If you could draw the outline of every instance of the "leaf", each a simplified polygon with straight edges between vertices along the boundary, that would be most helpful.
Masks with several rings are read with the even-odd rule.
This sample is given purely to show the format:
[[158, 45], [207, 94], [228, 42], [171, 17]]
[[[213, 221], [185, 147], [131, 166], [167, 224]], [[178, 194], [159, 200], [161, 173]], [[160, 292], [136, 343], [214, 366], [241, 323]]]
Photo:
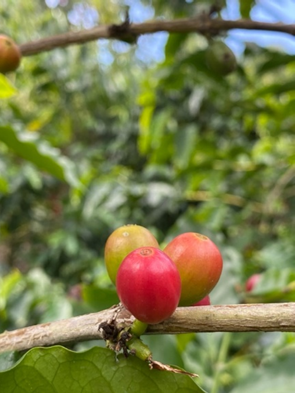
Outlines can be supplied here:
[[0, 193], [7, 194], [9, 190], [9, 185], [6, 179], [2, 177], [0, 177]]
[[179, 51], [181, 46], [183, 45], [186, 40], [188, 36], [188, 34], [183, 34], [178, 33], [174, 34], [170, 34], [165, 47], [165, 56], [166, 60], [165, 62], [166, 64], [168, 59], [170, 61], [175, 58], [175, 54]]
[[293, 268], [294, 264], [295, 246], [294, 242], [287, 239], [279, 240], [275, 242], [271, 242], [267, 244], [257, 253], [256, 257], [260, 265], [264, 268], [277, 268], [278, 264], [278, 261], [280, 261], [280, 271], [284, 268]]
[[[176, 338], [174, 335], [146, 335], [144, 338], [144, 343], [148, 345], [153, 355], [153, 358], [160, 362], [165, 363], [174, 364], [183, 367], [184, 365], [183, 360], [178, 350]], [[200, 371], [196, 369], [192, 371], [198, 372], [196, 371]], [[179, 337], [183, 336], [182, 334], [178, 335]]]
[[239, 1], [240, 9], [240, 13], [243, 19], [244, 18], [249, 18], [250, 16], [250, 12], [252, 7], [254, 6], [255, 2], [256, 1], [250, 0], [241, 0]]
[[244, 379], [239, 383], [235, 387], [231, 392], [232, 393], [273, 393], [289, 393], [295, 391], [294, 366], [294, 352], [273, 357], [263, 363], [261, 367], [251, 372], [251, 375], [246, 375]]
[[101, 393], [122, 392], [136, 393], [141, 392], [169, 392], [203, 392], [188, 375], [177, 374], [166, 371], [150, 370], [148, 364], [133, 356], [125, 358], [120, 354], [117, 360], [114, 352], [108, 349], [95, 347], [85, 352], [74, 352], [59, 346], [48, 348], [34, 348], [27, 353], [16, 366], [0, 374], [0, 381], [1, 391], [8, 393], [31, 393], [35, 392], [50, 393], [63, 393], [67, 392], [76, 393], [86, 393], [97, 392]]
[[225, 245], [222, 249], [223, 260], [228, 262], [224, 264], [222, 274], [218, 283], [215, 287], [210, 294], [210, 297], [212, 304], [234, 304], [239, 302], [239, 300], [235, 287], [239, 284], [241, 275], [242, 265], [242, 258], [239, 252], [233, 247], [227, 246], [226, 248]]
[[249, 295], [249, 302], [264, 302], [289, 301], [295, 301], [295, 274], [292, 268], [272, 268], [263, 273], [262, 273], [260, 278], [257, 284], [254, 288]]
[[283, 83], [275, 83], [271, 85], [265, 87], [256, 91], [253, 97], [253, 99], [257, 97], [260, 97], [264, 95], [271, 94], [279, 94], [295, 90], [295, 81], [293, 80]]
[[11, 83], [4, 75], [0, 73], [0, 99], [5, 99], [9, 98], [17, 93], [17, 91], [16, 89]]
[[0, 141], [4, 143], [8, 148], [21, 157], [33, 163], [38, 168], [47, 172], [53, 176], [70, 184], [77, 186], [78, 182], [74, 169], [74, 164], [66, 157], [60, 155], [59, 151], [44, 143], [37, 143], [36, 138], [27, 132], [18, 133], [12, 128], [8, 126], [0, 126]]
[[13, 367], [19, 361], [22, 356], [19, 352], [5, 352], [0, 354], [0, 372], [8, 369]]
[[150, 142], [151, 138], [150, 133], [150, 126], [154, 112], [154, 106], [146, 106], [142, 111], [139, 121], [140, 129], [140, 133], [138, 143], [139, 150], [142, 154], [146, 154], [148, 151], [150, 147]]
[[273, 52], [270, 51], [268, 54], [268, 58], [258, 69], [258, 73], [262, 73], [274, 70], [274, 69], [282, 66], [286, 67], [288, 63], [294, 62], [295, 60], [295, 55], [290, 55], [285, 53]]
[[22, 277], [21, 273], [17, 270], [13, 270], [12, 272], [2, 278], [1, 276], [0, 279], [0, 311], [5, 308], [7, 300], [9, 296], [14, 289], [17, 284], [21, 281]]
[[188, 167], [193, 154], [194, 154], [197, 145], [198, 127], [194, 125], [192, 125], [182, 129], [181, 132], [177, 133], [175, 139], [175, 150], [176, 152], [175, 157], [175, 161], [179, 169], [184, 169]]
[[[206, 61], [206, 50], [198, 50], [196, 53], [190, 54], [181, 61], [180, 64], [181, 67], [189, 66], [196, 70], [201, 77], [202, 79], [203, 77], [202, 73], [203, 74], [205, 74], [209, 77], [217, 82], [219, 86], [226, 86], [228, 82], [227, 83], [226, 78], [225, 78], [214, 71], [208, 68]], [[186, 73], [185, 69], [184, 67], [184, 72]], [[179, 72], [177, 69], [177, 73]]]
[[115, 304], [119, 303], [119, 299], [115, 288], [102, 288], [93, 284], [88, 285], [83, 285], [82, 288], [83, 299], [97, 311], [106, 309], [110, 307]]

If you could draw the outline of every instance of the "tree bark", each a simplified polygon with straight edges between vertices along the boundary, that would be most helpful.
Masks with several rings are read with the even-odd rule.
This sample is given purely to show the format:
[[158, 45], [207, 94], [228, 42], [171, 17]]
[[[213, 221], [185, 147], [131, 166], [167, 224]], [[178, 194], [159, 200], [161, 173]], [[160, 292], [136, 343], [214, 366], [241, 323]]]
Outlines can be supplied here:
[[[159, 324], [149, 326], [146, 334], [176, 334], [198, 332], [246, 332], [261, 331], [268, 332], [272, 331], [295, 332], [295, 303], [281, 303], [277, 304], [259, 304], [225, 305], [194, 307], [178, 307], [172, 317]], [[0, 352], [26, 350], [38, 346], [48, 346], [89, 340], [102, 339], [102, 333], [98, 326], [104, 322], [110, 323], [114, 320], [118, 327], [130, 327], [135, 318], [125, 309], [120, 306], [115, 306], [109, 309], [96, 313], [89, 314], [58, 321], [32, 326], [0, 334]]]
[[245, 19], [235, 20], [212, 19], [208, 16], [204, 15], [195, 18], [179, 19], [169, 21], [161, 20], [154, 20], [141, 23], [123, 23], [120, 25], [103, 25], [91, 29], [74, 32], [69, 32], [51, 37], [47, 37], [33, 42], [24, 43], [19, 46], [23, 56], [30, 56], [42, 52], [52, 50], [59, 47], [66, 47], [70, 45], [83, 43], [99, 39], [115, 39], [124, 40], [137, 37], [141, 35], [164, 31], [171, 33], [189, 33], [194, 32], [202, 34], [215, 35], [221, 32], [233, 29], [256, 30], [273, 31], [286, 33], [291, 35], [295, 35], [295, 24], [271, 23], [254, 21]]

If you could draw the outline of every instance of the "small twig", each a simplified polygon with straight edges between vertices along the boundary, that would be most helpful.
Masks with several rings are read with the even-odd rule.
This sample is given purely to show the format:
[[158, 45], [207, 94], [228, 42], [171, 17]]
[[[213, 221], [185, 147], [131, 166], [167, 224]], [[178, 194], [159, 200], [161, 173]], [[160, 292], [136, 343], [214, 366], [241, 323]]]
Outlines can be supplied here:
[[82, 30], [77, 32], [68, 32], [63, 34], [45, 38], [32, 42], [25, 43], [20, 45], [20, 49], [23, 56], [30, 56], [42, 52], [52, 50], [59, 47], [65, 47], [75, 44], [81, 44], [102, 38], [109, 39], [115, 39], [128, 40], [132, 37], [135, 38], [141, 35], [164, 31], [171, 33], [183, 33], [196, 32], [202, 34], [215, 34], [233, 29], [274, 31], [295, 35], [295, 24], [271, 23], [254, 21], [245, 19], [235, 20], [212, 19], [208, 16], [185, 19], [178, 19], [169, 21], [161, 20], [154, 20], [138, 24], [125, 22], [121, 25], [105, 25], [86, 30]]
[[[237, 332], [268, 331], [295, 332], [295, 303], [282, 303], [278, 304], [254, 304], [189, 307], [178, 308], [170, 319], [156, 325], [149, 325], [146, 334], [176, 334], [194, 332]], [[135, 318], [119, 305], [110, 309], [99, 312], [48, 323], [33, 326], [0, 334], [0, 352], [27, 350], [37, 346], [48, 346], [89, 340], [102, 339], [102, 332], [98, 330], [98, 326], [102, 323], [115, 320], [118, 326], [130, 327]]]
[[283, 191], [287, 185], [289, 183], [294, 179], [295, 175], [295, 165], [288, 167], [286, 171], [283, 174], [277, 181], [273, 188], [272, 189], [269, 193], [265, 200], [264, 207], [264, 213], [266, 214], [270, 214], [274, 208], [274, 204], [279, 198]]
[[263, 204], [259, 202], [246, 199], [240, 196], [232, 194], [225, 193], [218, 196], [213, 195], [210, 191], [204, 191], [190, 191], [186, 192], [185, 196], [187, 201], [191, 201], [195, 202], [200, 201], [206, 201], [214, 199], [214, 198], [220, 200], [224, 203], [234, 206], [241, 207], [241, 208], [246, 206], [256, 213], [263, 213]]

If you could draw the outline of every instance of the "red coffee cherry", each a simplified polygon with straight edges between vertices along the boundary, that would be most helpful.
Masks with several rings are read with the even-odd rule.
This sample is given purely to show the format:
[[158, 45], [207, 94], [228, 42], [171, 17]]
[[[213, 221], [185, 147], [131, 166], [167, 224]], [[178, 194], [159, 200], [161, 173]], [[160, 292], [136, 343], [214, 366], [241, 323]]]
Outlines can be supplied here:
[[220, 252], [216, 245], [207, 237], [198, 233], [188, 232], [180, 235], [176, 237], [165, 247], [164, 251], [173, 261], [176, 265], [181, 277], [182, 287], [181, 296], [179, 306], [189, 306], [199, 301], [209, 294], [218, 282], [222, 271], [223, 263], [222, 257]]
[[116, 283], [118, 295], [123, 305], [140, 321], [150, 324], [155, 324], [163, 321], [171, 316], [177, 307], [180, 298], [181, 288], [181, 280], [176, 266], [166, 254], [160, 250], [154, 247], [141, 247], [128, 254], [120, 266], [118, 271]]
[[257, 284], [261, 277], [261, 274], [254, 274], [246, 281], [245, 288], [246, 292], [251, 292]]
[[195, 303], [191, 306], [204, 306], [211, 305], [211, 303], [209, 295], [206, 296], [198, 302]]

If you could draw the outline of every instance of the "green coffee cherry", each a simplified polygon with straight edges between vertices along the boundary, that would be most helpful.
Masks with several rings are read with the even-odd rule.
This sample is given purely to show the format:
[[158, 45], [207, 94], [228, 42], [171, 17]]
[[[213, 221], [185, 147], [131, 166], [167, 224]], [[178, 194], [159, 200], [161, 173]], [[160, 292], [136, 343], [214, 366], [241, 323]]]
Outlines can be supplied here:
[[215, 41], [210, 44], [206, 51], [205, 58], [206, 56], [206, 62], [209, 69], [215, 73], [221, 76], [225, 76], [232, 72], [236, 69], [237, 65], [237, 61], [235, 56], [231, 49], [222, 41]]

